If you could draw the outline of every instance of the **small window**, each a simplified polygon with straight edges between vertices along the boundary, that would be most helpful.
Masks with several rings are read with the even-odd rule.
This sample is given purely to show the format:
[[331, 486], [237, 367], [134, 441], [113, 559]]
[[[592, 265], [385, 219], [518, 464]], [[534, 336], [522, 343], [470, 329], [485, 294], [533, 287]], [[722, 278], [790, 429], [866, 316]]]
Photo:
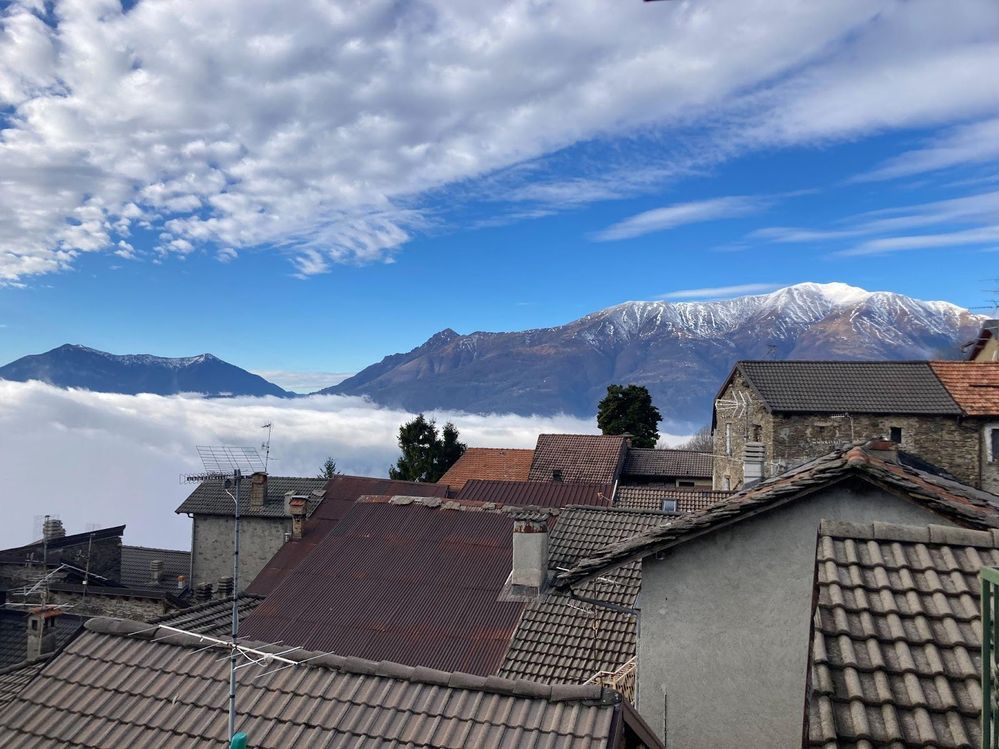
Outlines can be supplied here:
[[694, 481], [688, 480], [677, 480], [676, 485], [681, 488], [694, 488], [696, 485]]
[[664, 499], [662, 502], [662, 512], [677, 512], [677, 499]]
[[890, 427], [890, 441], [900, 445], [902, 441], [902, 427]]
[[762, 442], [762, 425], [754, 424], [752, 428], [752, 440], [755, 442]]
[[989, 445], [990, 449], [989, 456], [989, 462], [999, 462], [999, 427], [990, 429], [990, 438]]
[[732, 455], [732, 445], [731, 424], [726, 422], [725, 427], [725, 454], [728, 456]]
[[727, 475], [723, 477], [723, 487], [722, 485], [723, 490], [727, 491], [731, 490], [731, 481], [730, 476]]

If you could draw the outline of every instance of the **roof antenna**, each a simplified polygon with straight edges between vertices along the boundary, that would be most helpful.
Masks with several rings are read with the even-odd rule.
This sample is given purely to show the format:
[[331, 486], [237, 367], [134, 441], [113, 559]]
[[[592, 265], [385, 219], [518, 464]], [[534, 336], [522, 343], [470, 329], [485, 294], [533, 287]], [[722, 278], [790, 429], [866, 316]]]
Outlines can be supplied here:
[[235, 646], [237, 642], [239, 622], [238, 609], [239, 579], [240, 509], [239, 501], [241, 480], [244, 473], [253, 474], [266, 469], [256, 449], [251, 447], [219, 446], [196, 446], [205, 470], [199, 474], [189, 474], [185, 476], [185, 481], [200, 483], [209, 481], [221, 483], [223, 489], [234, 502], [233, 584], [232, 595], [231, 636], [233, 646], [230, 659], [228, 734], [230, 740], [235, 736], [236, 708], [236, 677], [238, 650]]
[[268, 433], [266, 441], [260, 447], [265, 451], [264, 464], [264, 472], [266, 473], [268, 469], [270, 445], [271, 438], [272, 422], [268, 422], [260, 427], [268, 429]]

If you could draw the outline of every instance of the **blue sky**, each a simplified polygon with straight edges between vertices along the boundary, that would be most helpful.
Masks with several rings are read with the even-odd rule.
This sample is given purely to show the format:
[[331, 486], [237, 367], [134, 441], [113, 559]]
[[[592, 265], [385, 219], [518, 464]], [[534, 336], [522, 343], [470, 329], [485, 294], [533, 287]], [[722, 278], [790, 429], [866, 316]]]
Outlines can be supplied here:
[[7, 4], [0, 25], [0, 361], [74, 342], [116, 352], [185, 355], [209, 351], [248, 369], [267, 372], [351, 372], [449, 327], [464, 332], [549, 326], [625, 300], [707, 298], [769, 289], [801, 281], [838, 281], [980, 308], [998, 295], [999, 221], [999, 89], [986, 71], [999, 69], [999, 5], [993, 2], [864, 2], [821, 3], [706, 0], [656, 4], [583, 2], [507, 3], [370, 2], [356, 8], [309, 6], [275, 16], [267, 3], [140, 1], [126, 13], [114, 2], [70, 0], [42, 12], [31, 1]]

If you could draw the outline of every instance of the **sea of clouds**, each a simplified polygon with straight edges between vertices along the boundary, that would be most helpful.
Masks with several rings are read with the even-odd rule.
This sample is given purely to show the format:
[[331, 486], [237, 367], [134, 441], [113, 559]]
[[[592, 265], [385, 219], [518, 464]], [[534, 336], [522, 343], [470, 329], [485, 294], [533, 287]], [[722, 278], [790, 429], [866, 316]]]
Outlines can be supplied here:
[[[204, 444], [260, 445], [266, 437], [265, 423], [273, 423], [270, 465], [271, 475], [316, 476], [325, 457], [333, 455], [341, 472], [383, 477], [398, 454], [396, 439], [399, 425], [414, 415], [405, 411], [381, 407], [357, 397], [319, 396], [298, 399], [260, 398], [206, 399], [195, 396], [124, 395], [62, 389], [36, 382], [20, 383], [0, 380], [0, 463], [3, 479], [0, 549], [33, 541], [39, 517], [47, 514], [60, 515], [69, 534], [91, 528], [126, 524], [125, 543], [172, 548], [190, 548], [190, 520], [173, 512], [193, 487], [180, 482], [181, 474], [202, 470], [195, 448]], [[541, 432], [596, 433], [596, 422], [568, 416], [532, 417], [504, 414], [433, 413], [439, 424], [451, 419], [458, 427], [463, 441], [472, 446], [532, 447]], [[683, 437], [663, 434], [665, 443], [673, 444]]]

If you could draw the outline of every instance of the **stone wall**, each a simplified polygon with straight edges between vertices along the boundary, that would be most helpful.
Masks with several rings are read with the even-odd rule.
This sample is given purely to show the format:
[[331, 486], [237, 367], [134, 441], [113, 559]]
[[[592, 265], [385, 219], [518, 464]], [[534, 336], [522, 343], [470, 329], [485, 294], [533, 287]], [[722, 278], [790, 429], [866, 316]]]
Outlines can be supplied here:
[[[219, 578], [232, 577], [234, 521], [232, 517], [222, 516], [197, 515], [194, 519], [192, 546], [192, 586], [210, 582], [216, 588]], [[243, 516], [240, 521], [240, 590], [245, 589], [284, 543], [286, 534], [291, 532], [291, 517], [275, 517], [265, 518]]]
[[51, 604], [66, 605], [69, 611], [76, 615], [87, 616], [104, 616], [121, 618], [138, 621], [146, 621], [163, 616], [174, 609], [166, 600], [127, 596], [97, 595], [91, 593], [85, 596], [79, 593], [64, 591], [50, 591], [48, 599]]
[[722, 405], [716, 404], [715, 413], [716, 417], [713, 434], [714, 455], [713, 470], [713, 488], [717, 490], [739, 489], [743, 482], [743, 457], [745, 442], [750, 441], [761, 442], [768, 447], [766, 453], [768, 464], [764, 465], [764, 478], [779, 472], [773, 465], [768, 465], [772, 458], [774, 419], [762, 402], [744, 380], [740, 372], [736, 372], [729, 386], [719, 399]]
[[993, 431], [999, 431], [999, 420], [985, 422], [981, 428], [981, 488], [999, 495], [999, 450], [992, 452]]

